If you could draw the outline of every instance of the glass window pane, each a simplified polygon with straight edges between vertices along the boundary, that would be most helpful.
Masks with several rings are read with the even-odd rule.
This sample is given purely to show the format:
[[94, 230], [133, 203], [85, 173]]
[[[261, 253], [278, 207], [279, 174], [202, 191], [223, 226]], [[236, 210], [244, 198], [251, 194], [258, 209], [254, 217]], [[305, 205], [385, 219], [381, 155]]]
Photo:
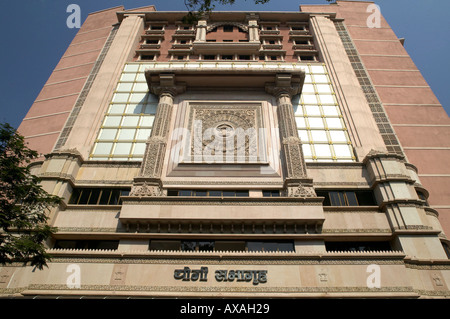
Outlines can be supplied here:
[[117, 87], [117, 91], [122, 92], [130, 92], [132, 88], [133, 84], [134, 83], [119, 83]]
[[102, 192], [99, 202], [99, 205], [106, 205], [110, 202], [109, 201], [111, 193], [111, 190], [105, 189], [103, 189]]
[[129, 97], [129, 93], [115, 93], [113, 97], [112, 102], [117, 103], [122, 103], [127, 102], [127, 101]]
[[136, 76], [136, 74], [134, 73], [123, 73], [121, 77], [120, 81], [126, 81], [130, 82], [134, 81], [134, 80]]
[[328, 83], [329, 81], [328, 82], [328, 77], [325, 75], [314, 75], [314, 79], [316, 83]]
[[120, 116], [106, 116], [104, 121], [103, 126], [107, 126], [118, 127], [120, 124], [122, 117]]
[[123, 104], [111, 104], [109, 109], [108, 113], [116, 114], [120, 114], [124, 113], [125, 107], [127, 105]]
[[311, 67], [310, 65], [311, 71], [311, 73], [325, 73], [324, 67], [322, 66], [316, 65], [312, 65]]
[[326, 132], [327, 131], [317, 130], [311, 130], [312, 140], [315, 142], [328, 142], [328, 138]]
[[313, 82], [312, 79], [311, 75], [308, 73], [305, 75], [305, 79], [304, 82], [307, 83], [311, 83]]
[[327, 127], [330, 128], [343, 128], [341, 121], [339, 118], [326, 118]]
[[226, 197], [235, 197], [235, 192], [233, 191], [223, 191], [223, 196]]
[[341, 197], [339, 192], [334, 191], [330, 191], [329, 194], [331, 206], [343, 206], [343, 201], [341, 201]]
[[332, 90], [330, 86], [326, 84], [316, 84], [317, 91], [320, 93], [328, 93], [328, 94], [332, 93]]
[[132, 143], [116, 143], [115, 146], [113, 153], [115, 155], [129, 155], [131, 149]]
[[101, 140], [114, 140], [116, 136], [117, 132], [117, 129], [102, 129], [100, 132], [98, 139]]
[[118, 140], [133, 140], [135, 135], [136, 131], [135, 129], [121, 129], [118, 136]]
[[78, 204], [87, 204], [88, 202], [91, 191], [91, 189], [87, 188], [82, 190], [80, 198]]
[[222, 196], [222, 192], [219, 190], [210, 190], [209, 192], [209, 196], [214, 197], [220, 197]]
[[92, 189], [90, 197], [88, 204], [91, 205], [96, 205], [98, 201], [100, 194], [100, 189]]
[[139, 122], [139, 116], [125, 116], [123, 117], [122, 126], [128, 126], [137, 127], [137, 126]]
[[199, 241], [198, 243], [199, 251], [213, 251], [214, 249], [214, 242], [212, 241]]
[[297, 127], [306, 127], [306, 123], [304, 118], [302, 117], [295, 117], [295, 122], [296, 120]]
[[338, 110], [336, 106], [322, 106], [323, 111], [324, 115], [329, 116], [338, 116], [339, 114]]
[[135, 143], [134, 148], [132, 154], [135, 155], [143, 155], [145, 154], [146, 144], [144, 143]]
[[139, 140], [147, 140], [151, 133], [151, 129], [138, 129], [137, 132], [136, 139]]
[[294, 244], [290, 242], [281, 242], [279, 243], [278, 244], [278, 250], [281, 251], [285, 251], [287, 252], [294, 251]]
[[349, 145], [333, 145], [335, 153], [337, 157], [351, 157], [352, 155]]
[[321, 115], [319, 106], [315, 105], [305, 105], [306, 112], [308, 116], [319, 116]]
[[345, 133], [344, 131], [340, 131], [330, 130], [329, 132], [332, 142], [347, 142], [347, 138]]
[[181, 244], [181, 250], [184, 251], [194, 251], [196, 250], [197, 242], [195, 241], [182, 241]]
[[148, 87], [147, 83], [143, 82], [138, 82], [140, 83], [136, 83], [133, 89], [133, 91], [143, 92], [147, 92], [148, 91]]
[[331, 154], [330, 146], [328, 145], [324, 145], [316, 144], [314, 145], [316, 156], [319, 157], [329, 157], [333, 154]]
[[315, 93], [314, 85], [312, 84], [304, 84], [303, 88], [302, 89], [302, 93]]
[[320, 95], [320, 100], [322, 104], [335, 104], [335, 101], [333, 95], [323, 94]]
[[302, 142], [309, 142], [309, 136], [307, 131], [305, 130], [298, 130], [299, 138], [300, 138]]
[[346, 194], [347, 202], [349, 206], [358, 206], [358, 203], [356, 197], [355, 192], [347, 191]]
[[145, 93], [133, 93], [130, 98], [129, 102], [132, 103], [137, 103], [141, 102], [145, 103], [147, 99], [146, 95], [148, 95]]
[[324, 128], [324, 124], [322, 118], [308, 118], [309, 126], [312, 128]]
[[248, 244], [247, 245], [248, 251], [262, 251], [263, 249], [263, 242], [254, 242], [250, 241], [246, 243]]
[[101, 155], [105, 155], [103, 154], [109, 155], [111, 151], [111, 149], [113, 145], [113, 143], [97, 143], [95, 149], [94, 154]]
[[180, 190], [178, 194], [180, 196], [192, 196], [192, 191], [190, 190]]
[[137, 72], [139, 68], [139, 65], [137, 64], [126, 64], [124, 68], [124, 72]]
[[294, 115], [302, 115], [300, 116], [304, 115], [302, 106], [297, 104], [293, 104]]
[[81, 194], [81, 191], [78, 189], [74, 189], [71, 196], [69, 203], [70, 204], [77, 204]]
[[302, 144], [302, 148], [304, 155], [304, 156], [311, 157], [312, 155], [311, 145], [307, 144]]
[[143, 127], [152, 127], [154, 122], [155, 116], [142, 116], [141, 119], [140, 126]]
[[157, 106], [157, 104], [153, 103], [151, 104], [147, 104], [144, 108], [143, 113], [146, 114], [156, 114]]
[[313, 95], [309, 94], [311, 95], [304, 94], [306, 95], [302, 95], [304, 105], [305, 104], [317, 104], [318, 102], [316, 96], [317, 95]]
[[109, 203], [109, 205], [115, 205], [119, 204], [120, 190], [116, 189], [112, 189], [114, 190], [111, 190], [111, 195]]
[[142, 111], [142, 105], [140, 104], [130, 104], [127, 106], [126, 113], [129, 114], [140, 114]]
[[263, 243], [264, 252], [265, 251], [277, 251], [278, 249], [278, 243], [274, 242], [267, 242]]
[[207, 196], [207, 191], [205, 190], [196, 190], [195, 192], [195, 196], [203, 196], [203, 197]]

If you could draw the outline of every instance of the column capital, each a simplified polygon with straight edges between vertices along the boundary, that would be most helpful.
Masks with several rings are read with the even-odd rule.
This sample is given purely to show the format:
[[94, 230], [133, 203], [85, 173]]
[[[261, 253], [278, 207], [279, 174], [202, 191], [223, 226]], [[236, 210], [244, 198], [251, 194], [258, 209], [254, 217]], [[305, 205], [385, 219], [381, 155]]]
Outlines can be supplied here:
[[175, 74], [171, 73], [152, 73], [151, 70], [146, 70], [145, 75], [150, 92], [161, 97], [162, 96], [167, 96], [174, 97], [179, 94], [184, 93], [186, 89], [186, 83], [176, 83], [175, 78]]
[[305, 73], [303, 71], [294, 74], [290, 73], [277, 73], [275, 77], [275, 83], [267, 83], [265, 87], [266, 92], [278, 98], [283, 97], [287, 97], [292, 98], [292, 96], [296, 95], [301, 93], [305, 77]]

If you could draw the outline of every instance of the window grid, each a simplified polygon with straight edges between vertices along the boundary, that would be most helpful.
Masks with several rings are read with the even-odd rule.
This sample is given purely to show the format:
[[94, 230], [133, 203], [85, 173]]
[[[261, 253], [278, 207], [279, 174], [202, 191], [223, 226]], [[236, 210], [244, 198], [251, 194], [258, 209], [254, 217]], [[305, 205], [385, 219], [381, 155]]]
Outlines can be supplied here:
[[[148, 65], [144, 63], [135, 63], [125, 65], [121, 76], [91, 152], [90, 160], [113, 160], [142, 161], [145, 149], [145, 143], [150, 135], [157, 107], [158, 101], [156, 96], [149, 94], [144, 72]], [[355, 161], [352, 147], [327, 70], [324, 64], [316, 63], [305, 63], [300, 65], [305, 69], [306, 75], [302, 95], [293, 97], [293, 106], [299, 135], [303, 143], [303, 149], [306, 161], [337, 162], [348, 162]]]
[[90, 156], [90, 160], [112, 160], [141, 161], [144, 155], [146, 142], [151, 133], [158, 102], [157, 97], [148, 93], [148, 87], [143, 73], [137, 72], [139, 65], [126, 65], [117, 86], [107, 112], [106, 113]]
[[302, 94], [293, 97], [292, 102], [299, 136], [302, 141], [305, 161], [324, 162], [348, 162], [355, 161], [352, 145], [341, 113], [336, 98], [325, 64], [307, 64], [305, 67], [305, 82], [302, 90]]

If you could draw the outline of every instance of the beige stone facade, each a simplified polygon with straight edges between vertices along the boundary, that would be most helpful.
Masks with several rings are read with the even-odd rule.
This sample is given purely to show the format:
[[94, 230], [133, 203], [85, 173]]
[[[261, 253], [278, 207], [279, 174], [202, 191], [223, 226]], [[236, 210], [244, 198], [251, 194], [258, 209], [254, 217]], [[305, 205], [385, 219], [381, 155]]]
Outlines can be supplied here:
[[[384, 76], [377, 71], [371, 72], [363, 83], [368, 61], [356, 61], [349, 50], [354, 24], [368, 14], [361, 9], [362, 3], [339, 1], [336, 5], [302, 7], [300, 12], [213, 12], [193, 26], [182, 24], [183, 12], [157, 12], [153, 6], [131, 10], [115, 8], [99, 13], [107, 17], [99, 30], [109, 29], [110, 34], [87, 77], [92, 81], [86, 82], [77, 100], [66, 105], [72, 112], [62, 124], [58, 140], [42, 140], [44, 157], [32, 166], [47, 191], [65, 198], [64, 203], [50, 213], [51, 224], [59, 229], [47, 245], [53, 259], [43, 271], [15, 264], [0, 268], [0, 294], [5, 295], [195, 297], [367, 297], [446, 298], [450, 296], [450, 263], [446, 224], [440, 222], [440, 209], [432, 206], [433, 192], [421, 180], [421, 171], [403, 147], [402, 132], [397, 139], [390, 121], [392, 104], [384, 105], [385, 96], [371, 80]], [[118, 17], [111, 28], [110, 15]], [[26, 133], [27, 120], [21, 128]]]

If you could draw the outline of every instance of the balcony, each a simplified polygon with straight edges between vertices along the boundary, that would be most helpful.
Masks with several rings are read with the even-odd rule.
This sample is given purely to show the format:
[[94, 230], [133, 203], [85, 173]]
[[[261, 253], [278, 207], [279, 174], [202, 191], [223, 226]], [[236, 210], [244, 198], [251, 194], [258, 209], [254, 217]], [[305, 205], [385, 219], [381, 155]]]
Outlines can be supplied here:
[[201, 54], [205, 55], [212, 54], [238, 54], [245, 55], [258, 54], [261, 44], [259, 41], [247, 42], [207, 42], [193, 41], [193, 49], [195, 54]]

